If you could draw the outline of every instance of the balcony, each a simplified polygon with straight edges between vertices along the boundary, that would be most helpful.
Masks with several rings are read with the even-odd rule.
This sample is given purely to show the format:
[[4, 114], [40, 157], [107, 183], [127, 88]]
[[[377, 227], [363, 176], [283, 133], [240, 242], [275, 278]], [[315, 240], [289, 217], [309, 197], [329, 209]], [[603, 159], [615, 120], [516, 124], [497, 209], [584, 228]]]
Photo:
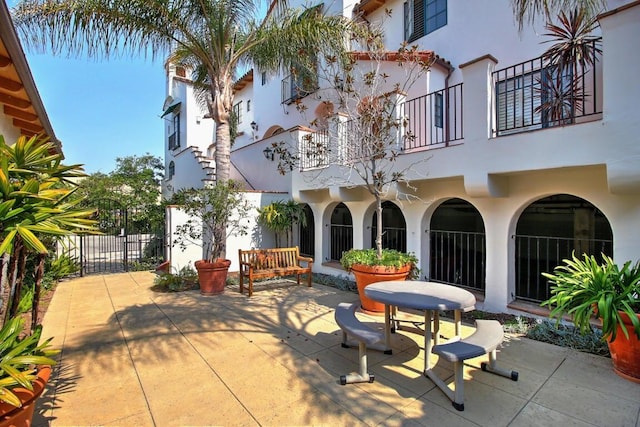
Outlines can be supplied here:
[[463, 140], [463, 98], [462, 93], [463, 85], [461, 83], [454, 86], [437, 91], [428, 94], [405, 102], [400, 105], [401, 115], [409, 118], [407, 130], [410, 136], [405, 142], [403, 149], [408, 150], [427, 147], [445, 146], [454, 141]]
[[[463, 108], [462, 83], [457, 85], [427, 94], [417, 98], [399, 103], [397, 109], [398, 122], [405, 116], [408, 120], [404, 131], [408, 137], [401, 141], [398, 134], [398, 149], [405, 152], [420, 149], [448, 146], [452, 142], [463, 140]], [[330, 130], [325, 130], [303, 136], [300, 145], [300, 167], [302, 171], [325, 167], [331, 164], [348, 164], [371, 154], [368, 149], [359, 142], [367, 139], [358, 137], [359, 126], [352, 121], [344, 121], [333, 124]]]
[[576, 63], [569, 67], [553, 66], [545, 55], [493, 72], [495, 116], [493, 128], [495, 136], [502, 136], [516, 133], [585, 122], [599, 119], [602, 112], [602, 76], [599, 45], [600, 38], [589, 44], [588, 48], [596, 58], [594, 66]]

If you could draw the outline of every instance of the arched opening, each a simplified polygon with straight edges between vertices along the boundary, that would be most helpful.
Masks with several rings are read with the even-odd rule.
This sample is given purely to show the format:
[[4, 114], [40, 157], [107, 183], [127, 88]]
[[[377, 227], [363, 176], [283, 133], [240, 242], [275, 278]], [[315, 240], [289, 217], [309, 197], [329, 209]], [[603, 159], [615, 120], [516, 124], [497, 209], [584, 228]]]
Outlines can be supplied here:
[[[403, 214], [400, 208], [392, 202], [385, 200], [382, 204], [382, 247], [385, 249], [394, 249], [402, 252], [406, 252], [407, 243], [406, 228], [406, 222]], [[372, 220], [371, 231], [371, 246], [375, 248], [375, 240], [377, 232], [377, 212], [374, 212]]]
[[353, 247], [353, 223], [351, 214], [347, 206], [343, 203], [339, 203], [333, 210], [331, 215], [330, 234], [330, 261], [339, 261], [341, 258], [343, 253]]
[[481, 215], [475, 207], [466, 201], [458, 198], [453, 198], [441, 204], [435, 211], [432, 217], [429, 230], [430, 256], [428, 279], [484, 292], [485, 288], [486, 268], [486, 245], [484, 224]]
[[546, 197], [532, 203], [523, 211], [518, 220], [515, 237], [516, 287], [516, 299], [539, 303], [550, 297], [550, 285], [542, 275], [543, 272], [550, 272], [557, 266], [561, 264], [563, 259], [570, 258], [573, 252], [580, 257], [584, 254], [599, 256], [603, 253], [613, 257], [613, 234], [609, 222], [602, 212], [589, 202], [578, 197], [563, 194]]
[[172, 179], [172, 178], [175, 174], [175, 165], [174, 161], [171, 161], [168, 166], [168, 179]]
[[269, 127], [265, 133], [262, 139], [266, 139], [270, 137], [278, 134], [284, 132], [284, 130], [281, 126], [277, 125], [272, 125], [274, 126]]
[[315, 258], [315, 239], [314, 235], [315, 225], [313, 213], [309, 205], [305, 205], [303, 209], [303, 215], [306, 221], [299, 223], [299, 239], [300, 251], [303, 256], [307, 256]]

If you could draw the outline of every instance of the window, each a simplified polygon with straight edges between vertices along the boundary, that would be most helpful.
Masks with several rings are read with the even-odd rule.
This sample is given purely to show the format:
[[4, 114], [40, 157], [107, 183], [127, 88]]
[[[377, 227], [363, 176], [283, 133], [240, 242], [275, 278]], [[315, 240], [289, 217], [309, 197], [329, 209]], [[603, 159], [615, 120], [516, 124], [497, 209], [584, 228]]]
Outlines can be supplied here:
[[172, 131], [169, 136], [168, 145], [170, 150], [174, 150], [180, 147], [180, 113], [174, 114], [171, 127], [170, 126], [170, 131]]
[[247, 100], [247, 106], [246, 111], [249, 112], [251, 111], [251, 100]]
[[169, 163], [168, 170], [168, 179], [171, 179], [175, 174], [175, 165], [174, 161], [172, 161]]
[[534, 125], [537, 121], [534, 112], [540, 105], [540, 97], [535, 95], [539, 90], [540, 71], [523, 74], [496, 83], [497, 117], [498, 132], [527, 127]]
[[241, 107], [242, 101], [239, 102], [233, 106], [232, 113], [233, 119], [235, 119], [236, 124], [241, 124], [242, 122], [242, 109]]
[[444, 113], [443, 108], [444, 108], [443, 101], [443, 95], [440, 91], [434, 94], [434, 125], [439, 128], [443, 128], [443, 117]]
[[307, 70], [302, 67], [282, 80], [282, 103], [290, 104], [309, 95], [318, 89], [318, 80], [315, 70]]
[[426, 0], [426, 11], [425, 15], [426, 19], [426, 30], [425, 34], [428, 34], [446, 25], [447, 23], [447, 4], [446, 0]]
[[267, 74], [266, 72], [262, 72], [261, 75], [261, 85], [264, 86], [267, 82]]
[[446, 25], [447, 23], [447, 0], [410, 0], [404, 4], [404, 38], [409, 42], [414, 41]]

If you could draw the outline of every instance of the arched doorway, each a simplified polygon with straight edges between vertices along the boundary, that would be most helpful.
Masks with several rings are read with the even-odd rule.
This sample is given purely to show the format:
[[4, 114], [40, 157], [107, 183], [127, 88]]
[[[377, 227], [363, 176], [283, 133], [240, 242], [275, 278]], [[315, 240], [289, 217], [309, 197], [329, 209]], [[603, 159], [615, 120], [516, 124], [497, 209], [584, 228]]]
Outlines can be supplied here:
[[458, 197], [446, 201], [437, 208], [432, 216], [429, 230], [430, 258], [428, 278], [434, 281], [451, 284], [475, 290], [484, 291], [485, 287], [486, 267], [486, 247], [484, 223], [480, 214], [474, 206]]
[[333, 210], [331, 215], [330, 234], [330, 261], [339, 261], [343, 253], [353, 247], [353, 223], [351, 214], [345, 203], [339, 203]]
[[[382, 226], [383, 230], [382, 237], [382, 247], [385, 249], [394, 249], [402, 252], [406, 252], [407, 243], [406, 230], [406, 222], [403, 214], [400, 208], [392, 202], [385, 200], [382, 204]], [[371, 233], [371, 244], [375, 249], [375, 240], [377, 232], [377, 212], [374, 212], [372, 220]]]
[[315, 258], [315, 239], [314, 235], [315, 225], [313, 213], [309, 205], [305, 205], [303, 209], [303, 214], [306, 221], [299, 223], [299, 242], [301, 255]]
[[613, 257], [613, 234], [609, 222], [602, 212], [589, 202], [578, 197], [564, 194], [560, 194], [547, 197], [531, 203], [523, 212], [518, 220], [515, 237], [516, 291], [516, 299], [539, 303], [550, 297], [550, 285], [542, 275], [543, 272], [550, 272], [557, 266], [561, 264], [563, 259], [570, 258], [573, 252], [580, 257], [585, 254], [598, 256], [602, 253]]

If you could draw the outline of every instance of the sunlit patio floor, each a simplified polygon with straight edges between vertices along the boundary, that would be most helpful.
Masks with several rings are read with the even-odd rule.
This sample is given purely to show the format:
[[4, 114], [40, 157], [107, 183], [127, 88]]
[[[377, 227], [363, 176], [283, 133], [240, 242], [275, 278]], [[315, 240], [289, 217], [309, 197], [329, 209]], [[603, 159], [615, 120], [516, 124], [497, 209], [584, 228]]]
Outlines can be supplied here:
[[[44, 337], [54, 336], [53, 345], [61, 350], [58, 364], [45, 395], [39, 401], [33, 425], [59, 426], [94, 425], [149, 426], [207, 425], [450, 426], [640, 426], [640, 385], [620, 378], [612, 371], [611, 360], [515, 336], [508, 336], [497, 356], [503, 366], [520, 372], [519, 382], [481, 371], [479, 365], [486, 357], [470, 360], [465, 367], [465, 411], [457, 412], [441, 391], [422, 374], [423, 343], [420, 331], [409, 327], [393, 335], [393, 356], [369, 350], [369, 370], [376, 375], [374, 383], [340, 385], [338, 376], [358, 370], [358, 350], [341, 348], [341, 333], [333, 318], [337, 303], [358, 301], [357, 295], [317, 284], [310, 288], [285, 281], [257, 288], [251, 299], [231, 287], [221, 295], [206, 298], [197, 291], [158, 294], [151, 289], [155, 275], [146, 271], [79, 278], [59, 283], [44, 320]], [[452, 385], [452, 366], [433, 357], [439, 375]], [[382, 318], [359, 315], [361, 319], [382, 328]], [[440, 331], [445, 338], [452, 334], [452, 325], [446, 320]], [[471, 333], [471, 326], [465, 326], [463, 336]]]

